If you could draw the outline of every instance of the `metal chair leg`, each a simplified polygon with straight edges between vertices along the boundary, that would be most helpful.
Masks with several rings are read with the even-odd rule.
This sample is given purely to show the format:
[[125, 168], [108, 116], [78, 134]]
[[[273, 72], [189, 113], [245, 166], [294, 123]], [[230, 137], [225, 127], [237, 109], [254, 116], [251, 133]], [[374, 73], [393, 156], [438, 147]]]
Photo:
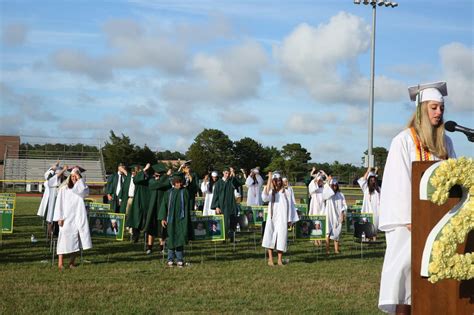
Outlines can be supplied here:
[[56, 242], [53, 238], [51, 242], [52, 244], [52, 266], [54, 266], [55, 252], [56, 246]]

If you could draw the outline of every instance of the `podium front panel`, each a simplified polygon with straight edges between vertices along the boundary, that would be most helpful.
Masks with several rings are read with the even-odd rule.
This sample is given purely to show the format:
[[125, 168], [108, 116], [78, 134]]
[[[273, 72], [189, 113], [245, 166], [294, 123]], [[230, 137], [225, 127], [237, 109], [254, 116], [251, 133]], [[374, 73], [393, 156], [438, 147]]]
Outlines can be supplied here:
[[[419, 195], [421, 178], [425, 170], [435, 162], [429, 162], [414, 162], [412, 165], [412, 314], [474, 314], [474, 279], [467, 281], [460, 281], [448, 279], [442, 280], [434, 284], [430, 283], [427, 278], [421, 277], [420, 273], [422, 256], [425, 243], [430, 232], [433, 228], [444, 215], [458, 203], [461, 197], [461, 190], [456, 185], [450, 192], [449, 200], [444, 205], [438, 206], [430, 201], [420, 200]], [[465, 243], [458, 246], [458, 253], [463, 253], [472, 252], [474, 247], [474, 230], [469, 233]]]

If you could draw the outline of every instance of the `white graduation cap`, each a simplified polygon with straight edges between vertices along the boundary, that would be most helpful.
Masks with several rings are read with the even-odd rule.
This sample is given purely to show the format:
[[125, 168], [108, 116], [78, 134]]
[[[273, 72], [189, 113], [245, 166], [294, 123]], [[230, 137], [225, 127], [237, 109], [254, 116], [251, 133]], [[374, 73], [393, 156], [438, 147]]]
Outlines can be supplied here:
[[378, 177], [376, 176], [378, 175], [373, 172], [369, 172], [367, 178], [374, 177]]
[[272, 175], [272, 179], [277, 179], [281, 178], [281, 174], [278, 172], [274, 172]]
[[408, 90], [411, 101], [416, 101], [416, 104], [426, 101], [433, 101], [444, 102], [444, 96], [448, 96], [447, 89], [447, 84], [443, 81], [438, 82], [423, 84], [418, 85], [409, 87]]
[[335, 185], [339, 183], [338, 182], [337, 179], [333, 178], [333, 180], [332, 178], [329, 184], [331, 185]]
[[217, 171], [212, 171], [211, 173], [211, 177], [218, 177], [218, 175]]

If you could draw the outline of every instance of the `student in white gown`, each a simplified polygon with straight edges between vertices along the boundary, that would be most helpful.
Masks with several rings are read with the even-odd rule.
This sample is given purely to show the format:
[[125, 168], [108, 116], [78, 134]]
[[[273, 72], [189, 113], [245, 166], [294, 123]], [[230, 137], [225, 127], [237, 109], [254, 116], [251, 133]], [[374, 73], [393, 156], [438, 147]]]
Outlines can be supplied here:
[[48, 224], [48, 234], [52, 233], [52, 228], [54, 209], [57, 193], [57, 189], [59, 185], [63, 182], [65, 178], [64, 173], [68, 166], [60, 167], [57, 161], [52, 167], [48, 169], [44, 175], [46, 181], [44, 183], [45, 190], [38, 210], [37, 215], [43, 217]]
[[58, 267], [61, 271], [64, 268], [63, 263], [63, 254], [71, 254], [69, 266], [71, 268], [75, 267], [75, 260], [77, 253], [80, 249], [86, 250], [92, 248], [92, 244], [91, 239], [86, 208], [85, 207], [84, 199], [89, 193], [89, 189], [81, 175], [84, 170], [77, 166], [72, 169], [68, 178], [59, 189], [54, 214], [54, 221], [57, 221], [59, 225], [59, 233], [57, 247], [57, 253], [59, 257], [58, 262]]
[[380, 189], [377, 182], [377, 169], [375, 169], [375, 172], [372, 172], [370, 166], [366, 172], [364, 176], [358, 179], [358, 183], [362, 190], [363, 194], [363, 201], [361, 211], [361, 213], [369, 213], [373, 214], [373, 223], [377, 232], [379, 224], [380, 194]]
[[292, 197], [293, 203], [296, 204], [296, 202], [293, 188], [292, 187], [289, 183], [288, 179], [285, 177], [282, 178], [282, 179], [285, 190], [286, 188], [289, 191]]
[[260, 174], [259, 173], [259, 169], [256, 168], [251, 170], [249, 175], [246, 178], [245, 184], [248, 188], [247, 195], [247, 206], [258, 206], [262, 205], [261, 192], [261, 188], [263, 185], [264, 181]]
[[310, 205], [308, 213], [310, 215], [316, 215], [323, 214], [324, 208], [324, 201], [322, 196], [324, 185], [324, 180], [327, 178], [327, 174], [322, 170], [316, 173], [314, 167], [310, 175], [314, 178], [310, 183], [308, 187], [309, 193], [311, 197]]
[[380, 212], [379, 229], [385, 232], [387, 245], [381, 277], [380, 293], [378, 305], [381, 310], [385, 312], [401, 314], [409, 314], [411, 310], [411, 210], [411, 180], [412, 162], [418, 161], [448, 159], [455, 156], [451, 139], [445, 135], [443, 120], [444, 106], [444, 98], [447, 94], [447, 87], [445, 82], [429, 83], [408, 88], [411, 100], [416, 102], [416, 110], [408, 124], [408, 128], [401, 132], [392, 140], [384, 171], [380, 200]]
[[283, 265], [282, 255], [287, 249], [288, 226], [298, 221], [299, 219], [290, 191], [284, 188], [282, 179], [280, 173], [274, 172], [276, 173], [269, 172], [267, 184], [262, 192], [262, 197], [263, 201], [268, 202], [268, 215], [263, 236], [262, 247], [266, 248], [268, 253], [268, 265], [273, 266], [273, 250], [277, 250], [277, 262], [279, 266]]
[[339, 242], [340, 236], [342, 229], [342, 224], [344, 219], [344, 215], [347, 210], [347, 206], [346, 201], [344, 195], [340, 191], [338, 181], [330, 176], [328, 178], [328, 183], [324, 185], [323, 198], [325, 201], [324, 213], [327, 215], [327, 223], [326, 246], [326, 253], [329, 254], [330, 240], [334, 240], [334, 249], [336, 254], [340, 254], [339, 246]]
[[216, 182], [219, 180], [218, 173], [217, 171], [213, 171], [212, 170], [210, 178], [207, 174], [201, 184], [201, 190], [202, 192], [205, 196], [203, 208], [203, 216], [215, 215], [215, 210], [211, 209], [211, 205], [213, 197], [213, 194]]

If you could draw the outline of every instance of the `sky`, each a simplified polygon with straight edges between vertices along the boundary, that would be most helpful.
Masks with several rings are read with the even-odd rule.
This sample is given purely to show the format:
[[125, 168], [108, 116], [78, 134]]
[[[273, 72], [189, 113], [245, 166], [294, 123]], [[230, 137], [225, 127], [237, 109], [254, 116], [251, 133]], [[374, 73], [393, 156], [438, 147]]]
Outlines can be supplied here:
[[[54, 1], [0, 0], [0, 134], [21, 136], [22, 142], [39, 143], [53, 142], [99, 144], [108, 139], [110, 131], [129, 136], [134, 144], [149, 146], [154, 151], [167, 150], [185, 152], [196, 136], [205, 128], [220, 129], [234, 141], [248, 136], [265, 145], [279, 148], [288, 143], [300, 143], [311, 153], [312, 161], [361, 164], [361, 158], [368, 145], [368, 125], [372, 8], [368, 5], [355, 5], [352, 0], [274, 1], [204, 1], [98, 0]], [[391, 139], [405, 127], [416, 107], [408, 98], [407, 86], [436, 81], [448, 81], [445, 118], [474, 129], [474, 27], [473, 22], [474, 2], [470, 0], [400, 0], [397, 8], [381, 6], [376, 8], [374, 145], [389, 148]], [[474, 147], [463, 134], [450, 133], [458, 156], [474, 156]]]

